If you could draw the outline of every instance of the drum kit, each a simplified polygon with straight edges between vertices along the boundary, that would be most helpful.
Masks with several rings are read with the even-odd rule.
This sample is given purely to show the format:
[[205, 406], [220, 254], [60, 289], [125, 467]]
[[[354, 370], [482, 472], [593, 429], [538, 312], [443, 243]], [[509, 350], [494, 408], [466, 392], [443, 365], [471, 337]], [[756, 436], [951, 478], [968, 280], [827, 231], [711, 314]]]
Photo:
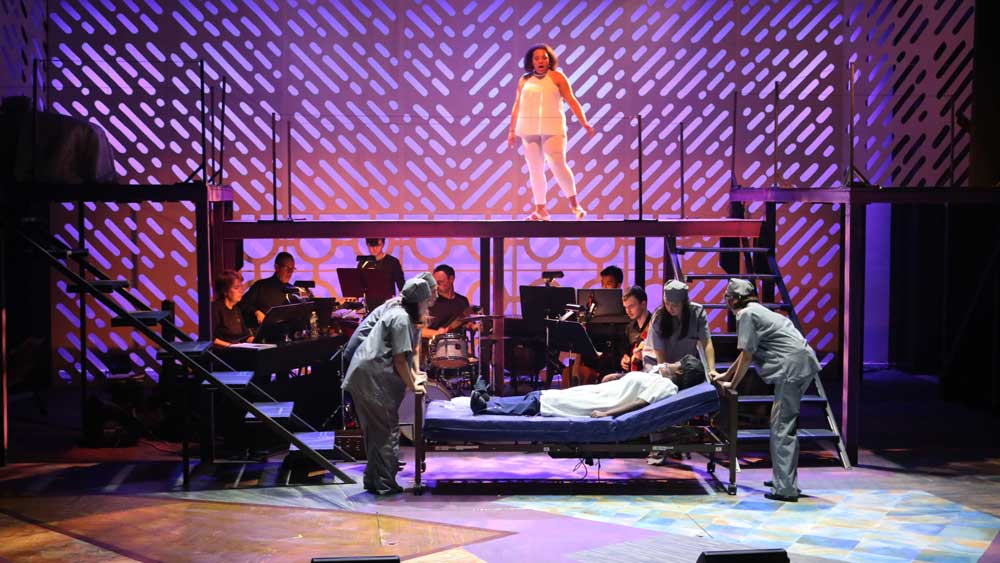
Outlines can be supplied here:
[[[466, 334], [451, 332], [436, 336], [428, 342], [425, 356], [424, 367], [430, 376], [425, 385], [424, 401], [425, 405], [435, 400], [448, 400], [456, 396], [469, 395], [476, 378], [480, 376], [480, 359], [476, 357], [470, 340]], [[412, 440], [412, 427], [414, 423], [414, 393], [408, 390], [398, 411], [401, 433], [405, 437]], [[476, 322], [500, 318], [495, 315], [473, 315], [462, 319], [461, 323]], [[492, 342], [504, 337], [479, 336], [480, 346], [485, 342]]]

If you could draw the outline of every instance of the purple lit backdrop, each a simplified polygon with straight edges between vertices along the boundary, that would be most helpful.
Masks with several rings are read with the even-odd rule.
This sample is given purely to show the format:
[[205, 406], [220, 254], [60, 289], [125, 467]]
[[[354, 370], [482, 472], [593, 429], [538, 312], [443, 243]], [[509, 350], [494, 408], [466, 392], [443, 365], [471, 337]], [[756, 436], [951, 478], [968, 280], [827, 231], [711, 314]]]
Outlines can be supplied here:
[[[236, 217], [248, 220], [270, 215], [270, 113], [279, 113], [278, 148], [279, 217], [504, 218], [521, 215], [530, 205], [522, 156], [503, 142], [521, 55], [532, 42], [552, 42], [599, 134], [590, 140], [570, 118], [570, 157], [582, 197], [596, 219], [610, 220], [637, 215], [636, 114], [644, 115], [645, 217], [676, 217], [681, 213], [678, 139], [682, 122], [686, 138], [686, 217], [720, 217], [727, 212], [733, 91], [738, 93], [736, 174], [741, 185], [840, 185], [846, 161], [846, 62], [858, 60], [857, 152], [859, 165], [878, 183], [938, 184], [948, 179], [948, 98], [959, 91], [957, 110], [968, 112], [972, 25], [970, 1], [932, 8], [883, 2], [666, 2], [573, 3], [507, 2], [451, 4], [442, 2], [235, 4], [221, 1], [170, 7], [63, 2], [50, 6], [49, 56], [67, 59], [48, 68], [47, 102], [58, 111], [88, 117], [106, 127], [119, 154], [119, 172], [127, 181], [171, 183], [188, 175], [199, 157], [196, 59], [205, 58], [208, 83], [229, 77], [226, 182], [237, 188]], [[195, 326], [191, 213], [180, 205], [94, 207], [92, 246], [109, 271], [132, 280], [145, 298], [175, 298], [186, 330]], [[837, 208], [787, 205], [779, 215], [779, 261], [814, 346], [835, 349], [839, 258]], [[536, 281], [542, 268], [566, 270], [568, 285], [594, 285], [597, 271], [611, 262], [623, 266], [631, 283], [632, 241], [579, 239], [508, 242], [509, 290]], [[249, 241], [245, 278], [268, 275], [274, 252], [287, 248], [299, 257], [300, 276], [316, 278], [323, 290], [336, 293], [335, 267], [352, 263], [361, 241], [278, 241]], [[473, 240], [389, 241], [410, 274], [445, 261], [459, 269], [459, 290], [477, 296], [478, 248]], [[63, 366], [75, 359], [75, 304], [57, 290], [56, 335]], [[144, 348], [143, 340], [106, 329], [106, 312], [97, 311], [94, 346]], [[291, 122], [295, 196], [291, 210], [285, 208], [287, 165], [284, 138]], [[775, 81], [780, 82], [780, 174], [776, 174], [772, 148]], [[647, 285], [662, 284], [662, 244], [649, 241]], [[692, 290], [696, 300], [720, 301], [722, 284], [700, 282]], [[710, 256], [689, 259], [688, 271], [716, 271]], [[965, 178], [967, 137], [958, 135], [959, 183]], [[565, 203], [550, 184], [550, 208], [564, 214]], [[516, 293], [507, 300], [516, 312]]]

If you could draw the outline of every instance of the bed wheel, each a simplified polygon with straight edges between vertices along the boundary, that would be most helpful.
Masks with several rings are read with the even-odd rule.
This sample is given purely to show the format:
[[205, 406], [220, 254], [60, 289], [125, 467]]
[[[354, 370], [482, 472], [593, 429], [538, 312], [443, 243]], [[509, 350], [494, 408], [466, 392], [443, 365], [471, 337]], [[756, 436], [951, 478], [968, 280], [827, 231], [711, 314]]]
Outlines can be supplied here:
[[714, 473], [716, 468], [716, 465], [714, 461], [709, 461], [707, 464], [707, 469], [708, 473]]

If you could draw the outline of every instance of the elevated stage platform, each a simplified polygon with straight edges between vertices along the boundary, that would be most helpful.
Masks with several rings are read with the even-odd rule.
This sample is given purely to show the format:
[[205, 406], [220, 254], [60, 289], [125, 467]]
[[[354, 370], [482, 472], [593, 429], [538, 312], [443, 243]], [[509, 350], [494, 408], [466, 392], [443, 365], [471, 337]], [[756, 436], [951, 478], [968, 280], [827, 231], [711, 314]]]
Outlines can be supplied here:
[[635, 267], [637, 283], [645, 280], [644, 238], [656, 237], [707, 236], [745, 238], [754, 238], [759, 235], [762, 223], [756, 220], [738, 219], [705, 219], [646, 221], [566, 221], [532, 222], [517, 220], [497, 220], [443, 221], [430, 220], [312, 221], [225, 221], [223, 206], [214, 206], [213, 210], [212, 233], [212, 264], [214, 272], [234, 265], [236, 259], [227, 252], [227, 241], [253, 239], [354, 238], [374, 237], [411, 238], [480, 238], [480, 303], [491, 304], [490, 311], [502, 311], [504, 294], [503, 277], [505, 270], [503, 246], [506, 238], [624, 237], [637, 239]]
[[[225, 221], [226, 210], [224, 205], [215, 205], [212, 216], [212, 270], [217, 271], [235, 265], [235, 257], [230, 254], [235, 246], [228, 242], [249, 239], [358, 238], [370, 237], [417, 238], [478, 238], [480, 242], [480, 301], [484, 306], [484, 313], [502, 315], [505, 308], [505, 262], [504, 243], [506, 238], [527, 238], [624, 237], [636, 239], [635, 282], [645, 286], [645, 239], [692, 236], [750, 238], [759, 237], [762, 221], [742, 219], [704, 219], [649, 221], [566, 221], [532, 222], [520, 220], [430, 221], [399, 221], [383, 220], [361, 221]], [[494, 347], [493, 363], [502, 371], [505, 352], [502, 339]], [[494, 323], [494, 331], [504, 335], [503, 317]]]

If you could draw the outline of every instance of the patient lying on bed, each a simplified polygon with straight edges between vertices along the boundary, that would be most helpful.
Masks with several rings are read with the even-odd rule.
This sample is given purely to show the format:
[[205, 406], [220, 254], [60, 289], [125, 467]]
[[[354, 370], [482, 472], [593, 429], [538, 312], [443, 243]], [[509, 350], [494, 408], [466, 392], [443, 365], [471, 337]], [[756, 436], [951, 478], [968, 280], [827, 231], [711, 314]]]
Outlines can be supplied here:
[[631, 372], [616, 380], [599, 384], [578, 386], [565, 389], [551, 389], [532, 392], [524, 396], [492, 397], [480, 391], [473, 392], [470, 403], [471, 409], [475, 414], [568, 417], [587, 416], [595, 418], [620, 415], [646, 406], [675, 394], [681, 389], [693, 386], [705, 381], [703, 373], [699, 370], [684, 370], [681, 362], [667, 365], [653, 373]]

